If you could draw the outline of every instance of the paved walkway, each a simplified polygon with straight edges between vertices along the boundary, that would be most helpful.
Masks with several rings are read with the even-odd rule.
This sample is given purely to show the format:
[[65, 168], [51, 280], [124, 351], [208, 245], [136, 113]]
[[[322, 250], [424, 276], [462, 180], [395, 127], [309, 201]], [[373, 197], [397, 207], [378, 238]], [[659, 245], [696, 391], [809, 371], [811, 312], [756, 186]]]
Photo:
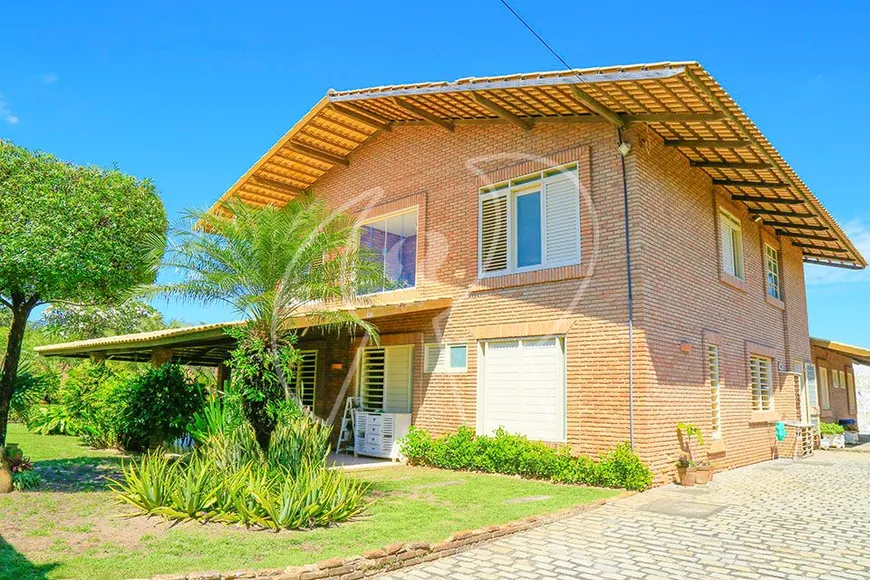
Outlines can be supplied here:
[[870, 580], [870, 453], [820, 452], [798, 463], [783, 459], [718, 474], [710, 485], [687, 488], [667, 486], [628, 498], [559, 522], [500, 539], [463, 553], [385, 576], [381, 579], [438, 580], [583, 578], [588, 580], [747, 578]]

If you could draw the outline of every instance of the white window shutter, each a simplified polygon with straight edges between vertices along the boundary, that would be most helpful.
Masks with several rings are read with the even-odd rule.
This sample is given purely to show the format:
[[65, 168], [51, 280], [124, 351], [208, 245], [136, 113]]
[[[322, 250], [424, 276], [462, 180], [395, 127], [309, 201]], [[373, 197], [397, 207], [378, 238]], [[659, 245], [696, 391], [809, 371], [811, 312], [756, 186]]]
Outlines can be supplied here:
[[720, 240], [722, 264], [722, 268], [724, 272], [733, 276], [737, 275], [735, 268], [735, 262], [732, 226], [729, 218], [725, 215], [720, 213], [719, 217], [720, 221]]
[[545, 245], [546, 263], [548, 267], [580, 263], [580, 204], [577, 171], [571, 171], [547, 177], [544, 181], [544, 195]]
[[384, 394], [383, 411], [389, 413], [406, 413], [411, 411], [412, 402], [411, 398], [413, 347], [403, 345], [386, 347], [386, 364], [384, 386]]
[[507, 216], [508, 206], [508, 199], [507, 194], [490, 197], [485, 197], [480, 200], [480, 220], [481, 226], [480, 231], [481, 239], [480, 244], [481, 272], [486, 273], [498, 272], [508, 269], [508, 246], [507, 242], [508, 224]]
[[444, 366], [446, 364], [447, 350], [445, 344], [427, 344], [425, 352], [425, 372], [429, 373], [438, 372], [443, 372]]

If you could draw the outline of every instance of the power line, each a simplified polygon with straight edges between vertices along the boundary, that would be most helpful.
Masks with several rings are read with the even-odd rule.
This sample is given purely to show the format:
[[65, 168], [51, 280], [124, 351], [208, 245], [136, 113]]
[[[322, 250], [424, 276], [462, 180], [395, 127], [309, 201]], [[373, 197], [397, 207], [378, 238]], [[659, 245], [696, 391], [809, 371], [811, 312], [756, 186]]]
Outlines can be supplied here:
[[[506, 0], [499, 0], [511, 14], [523, 24], [525, 28], [529, 30], [546, 49], [568, 70], [574, 71], [575, 69], [568, 64], [547, 42], [544, 38], [535, 31], [510, 5]], [[575, 73], [575, 74], [580, 82], [585, 82], [580, 75]]]

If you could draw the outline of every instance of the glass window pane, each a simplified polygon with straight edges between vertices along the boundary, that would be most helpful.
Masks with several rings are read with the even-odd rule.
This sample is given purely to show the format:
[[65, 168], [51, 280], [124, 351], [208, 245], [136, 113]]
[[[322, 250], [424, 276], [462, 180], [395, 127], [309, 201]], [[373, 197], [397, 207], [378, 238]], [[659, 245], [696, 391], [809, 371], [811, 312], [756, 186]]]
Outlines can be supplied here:
[[466, 368], [467, 362], [467, 347], [463, 345], [459, 346], [450, 346], [450, 368], [455, 369], [459, 369]]
[[516, 220], [517, 228], [516, 232], [517, 264], [518, 268], [541, 265], [542, 245], [541, 214], [541, 203], [540, 192], [518, 196], [516, 200]]

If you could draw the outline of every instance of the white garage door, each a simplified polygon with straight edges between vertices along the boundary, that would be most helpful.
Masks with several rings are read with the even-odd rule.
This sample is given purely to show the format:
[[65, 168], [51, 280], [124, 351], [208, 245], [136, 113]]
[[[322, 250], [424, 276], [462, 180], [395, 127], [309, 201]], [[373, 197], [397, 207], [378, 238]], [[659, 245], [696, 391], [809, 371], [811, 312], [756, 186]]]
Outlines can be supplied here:
[[555, 441], [565, 441], [565, 382], [563, 340], [556, 338], [530, 338], [524, 339], [489, 341], [482, 343], [483, 361], [478, 391], [478, 431], [489, 435], [499, 427], [504, 427], [508, 432], [523, 434], [534, 440]]

